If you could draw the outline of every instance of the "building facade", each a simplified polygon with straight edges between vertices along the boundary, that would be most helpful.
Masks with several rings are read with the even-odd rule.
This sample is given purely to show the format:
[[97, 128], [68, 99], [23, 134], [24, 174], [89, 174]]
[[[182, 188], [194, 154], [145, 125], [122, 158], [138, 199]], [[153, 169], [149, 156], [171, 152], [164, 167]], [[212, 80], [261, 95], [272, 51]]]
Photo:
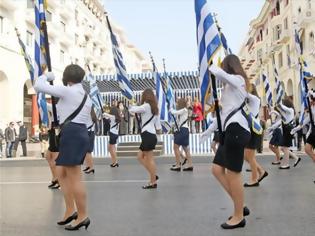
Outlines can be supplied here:
[[[266, 1], [257, 18], [250, 22], [250, 28], [245, 40], [240, 50], [239, 55], [243, 66], [252, 83], [256, 84], [258, 92], [262, 99], [263, 104], [267, 104], [264, 92], [263, 83], [261, 79], [261, 73], [263, 72], [268, 76], [271, 86], [274, 99], [276, 96], [273, 61], [274, 61], [279, 75], [280, 80], [284, 88], [286, 95], [292, 97], [294, 104], [298, 111], [301, 103], [299, 82], [300, 80], [298, 65], [298, 56], [296, 50], [294, 35], [294, 30], [297, 26], [301, 37], [304, 50], [303, 56], [308, 65], [308, 70], [315, 75], [315, 0], [266, 0]], [[311, 80], [310, 87], [314, 88], [315, 83]]]
[[[52, 67], [57, 79], [57, 83], [61, 82], [62, 73], [66, 65], [73, 63], [80, 64], [83, 68], [87, 63], [94, 74], [114, 74], [115, 70], [112, 53], [112, 49], [109, 32], [104, 13], [104, 8], [99, 0], [49, 0], [47, 7], [46, 16], [50, 47], [50, 51]], [[23, 121], [31, 127], [38, 125], [38, 112], [36, 106], [36, 100], [30, 79], [18, 42], [15, 30], [15, 26], [18, 30], [30, 56], [34, 61], [34, 50], [35, 30], [34, 25], [35, 17], [33, 0], [8, 0], [4, 1], [0, 1], [0, 127], [11, 121]], [[150, 65], [135, 46], [129, 43], [123, 29], [119, 27], [110, 17], [112, 29], [118, 39], [128, 73], [137, 73], [150, 70]]]

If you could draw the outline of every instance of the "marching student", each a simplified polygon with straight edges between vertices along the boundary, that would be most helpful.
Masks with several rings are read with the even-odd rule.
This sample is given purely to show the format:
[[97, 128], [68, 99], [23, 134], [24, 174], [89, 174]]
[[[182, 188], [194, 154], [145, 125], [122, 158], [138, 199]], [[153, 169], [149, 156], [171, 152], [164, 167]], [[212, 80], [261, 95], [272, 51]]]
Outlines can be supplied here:
[[289, 156], [292, 156], [295, 160], [294, 167], [296, 167], [301, 160], [301, 158], [297, 156], [292, 152], [291, 153], [289, 149], [292, 145], [292, 143], [293, 135], [291, 135], [291, 131], [293, 128], [295, 117], [294, 112], [293, 104], [290, 98], [286, 97], [278, 105], [275, 109], [281, 116], [281, 120], [278, 121], [270, 127], [270, 130], [273, 130], [281, 124], [282, 126], [283, 133], [280, 146], [282, 150], [284, 153], [284, 157], [280, 166], [279, 169], [290, 169], [289, 160]]
[[[315, 155], [314, 151], [315, 145], [315, 131], [311, 124], [310, 116], [309, 114], [309, 110], [307, 109], [305, 109], [306, 114], [303, 121], [303, 124], [300, 124], [295, 128], [291, 131], [292, 136], [295, 133], [300, 130], [305, 126], [309, 125], [309, 131], [308, 131], [306, 136], [307, 138], [306, 140], [305, 151], [308, 156], [313, 159], [314, 163], [315, 161]], [[310, 90], [308, 94], [309, 98], [310, 98], [311, 110], [313, 118], [314, 119], [315, 117], [315, 92]], [[314, 124], [314, 120], [313, 121]]]
[[178, 130], [174, 134], [174, 150], [176, 161], [176, 165], [171, 167], [170, 170], [175, 171], [181, 171], [181, 160], [180, 162], [181, 156], [180, 149], [178, 148], [182, 147], [185, 153], [185, 158], [187, 159], [188, 165], [188, 166], [183, 168], [183, 171], [193, 171], [192, 159], [190, 154], [189, 145], [189, 137], [188, 118], [188, 114], [187, 103], [185, 98], [180, 98], [177, 102], [177, 110], [170, 109], [170, 113], [177, 116], [177, 120]]
[[[276, 160], [272, 162], [272, 165], [280, 165], [281, 163], [280, 151], [279, 147], [281, 144], [282, 137], [281, 122], [281, 116], [277, 111], [273, 110], [269, 112], [270, 113], [272, 125], [273, 125], [277, 123], [278, 125], [279, 126], [274, 126], [274, 129], [272, 130], [268, 129], [270, 133], [272, 132], [270, 141], [269, 142], [269, 148], [275, 155]], [[274, 118], [273, 120], [273, 116], [275, 116]]]
[[85, 159], [86, 168], [82, 170], [87, 174], [93, 173], [95, 173], [94, 164], [92, 154], [93, 150], [94, 152], [95, 133], [95, 125], [97, 121], [97, 117], [94, 108], [92, 108], [90, 117], [88, 123], [87, 130], [88, 128], [89, 142], [89, 148], [87, 153]]
[[[82, 83], [85, 73], [81, 67], [75, 64], [71, 64], [66, 67], [63, 73], [63, 84], [68, 85], [51, 85], [46, 82], [54, 80], [53, 72], [49, 72], [41, 76], [35, 81], [34, 88], [37, 92], [43, 92], [59, 98], [57, 106], [61, 127], [60, 135], [59, 152], [56, 162], [56, 171], [59, 183], [64, 196], [66, 208], [63, 219], [56, 224], [61, 225], [66, 225], [65, 230], [77, 230], [83, 227], [87, 228], [90, 224], [90, 220], [87, 215], [86, 204], [86, 190], [81, 178], [81, 167], [89, 147], [89, 139], [87, 127], [91, 111], [92, 103], [90, 99], [83, 88]], [[73, 224], [69, 224], [74, 220]]]
[[158, 177], [156, 174], [156, 164], [154, 159], [153, 152], [157, 143], [157, 139], [156, 130], [161, 130], [161, 126], [159, 118], [159, 111], [156, 97], [151, 89], [145, 89], [142, 94], [141, 101], [141, 106], [131, 106], [128, 112], [135, 113], [140, 113], [141, 115], [142, 126], [141, 127], [141, 138], [142, 142], [139, 148], [138, 157], [139, 162], [144, 166], [149, 173], [150, 177], [150, 182], [146, 185], [141, 188], [146, 189], [157, 189], [157, 183]]
[[[249, 183], [245, 183], [243, 187], [255, 187], [259, 186], [259, 184], [264, 178], [268, 176], [268, 172], [263, 169], [256, 159], [256, 151], [259, 147], [260, 145], [261, 135], [263, 134], [257, 135], [252, 129], [251, 132], [251, 137], [249, 142], [246, 146], [244, 153], [245, 160], [249, 163], [251, 171], [251, 179]], [[255, 87], [252, 83], [250, 87], [250, 92], [248, 95], [248, 102], [247, 104], [249, 108], [249, 110], [253, 115], [257, 119], [259, 115], [260, 105], [260, 100], [257, 92]]]
[[108, 147], [112, 161], [112, 164], [110, 164], [110, 167], [114, 168], [115, 167], [119, 167], [119, 163], [117, 161], [116, 148], [117, 140], [119, 136], [119, 125], [121, 121], [121, 118], [119, 108], [115, 106], [112, 106], [109, 113], [104, 112], [103, 115], [104, 118], [109, 119], [110, 123], [109, 138], [109, 142]]
[[[244, 158], [244, 150], [250, 139], [250, 131], [249, 124], [246, 117], [242, 113], [242, 109], [244, 102], [248, 95], [249, 81], [241, 65], [239, 58], [235, 55], [227, 55], [222, 62], [222, 69], [212, 64], [209, 69], [212, 74], [215, 75], [216, 79], [222, 82], [224, 86], [222, 91], [221, 102], [222, 108], [220, 113], [223, 126], [224, 135], [223, 142], [219, 146], [213, 161], [212, 172], [226, 192], [232, 199], [234, 206], [234, 212], [232, 216], [229, 220], [220, 226], [224, 229], [232, 229], [241, 227], [245, 227], [246, 223], [244, 216], [249, 215], [249, 209], [244, 206], [244, 190], [241, 171], [242, 169]], [[208, 129], [201, 135], [201, 141], [204, 141], [211, 133], [217, 129], [217, 120], [215, 119]]]

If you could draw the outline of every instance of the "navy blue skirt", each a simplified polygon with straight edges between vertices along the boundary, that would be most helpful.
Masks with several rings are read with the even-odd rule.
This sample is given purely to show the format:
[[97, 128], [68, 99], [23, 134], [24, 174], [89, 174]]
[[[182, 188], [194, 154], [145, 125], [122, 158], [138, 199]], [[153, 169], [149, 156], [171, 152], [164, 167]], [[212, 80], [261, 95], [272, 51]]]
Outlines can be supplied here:
[[189, 129], [185, 127], [181, 127], [179, 132], [174, 133], [174, 143], [180, 146], [186, 147], [189, 146]]
[[272, 138], [270, 140], [269, 144], [275, 146], [280, 146], [281, 144], [282, 136], [282, 132], [280, 128], [276, 128], [273, 132], [272, 134]]
[[93, 131], [88, 131], [89, 139], [89, 147], [88, 152], [91, 153], [93, 152], [94, 148], [95, 134], [95, 132]]
[[86, 154], [89, 149], [89, 137], [87, 128], [85, 124], [80, 124], [71, 122], [62, 127], [60, 135], [60, 139], [59, 154], [56, 160], [56, 165], [61, 166], [73, 166], [82, 165], [84, 161]]

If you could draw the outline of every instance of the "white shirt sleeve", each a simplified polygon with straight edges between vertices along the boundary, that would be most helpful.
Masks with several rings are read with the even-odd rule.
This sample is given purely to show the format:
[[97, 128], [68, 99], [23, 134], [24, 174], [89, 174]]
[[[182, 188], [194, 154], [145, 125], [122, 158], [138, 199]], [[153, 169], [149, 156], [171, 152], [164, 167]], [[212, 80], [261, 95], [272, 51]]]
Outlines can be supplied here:
[[103, 113], [103, 117], [105, 117], [107, 119], [115, 119], [115, 116], [105, 112]]
[[65, 97], [68, 93], [68, 87], [61, 85], [52, 85], [48, 84], [46, 80], [46, 76], [42, 76], [37, 79], [36, 79], [34, 84], [33, 86], [36, 92], [41, 92], [52, 95], [52, 96], [61, 98]]
[[174, 110], [172, 109], [170, 110], [171, 114], [176, 115], [181, 115], [186, 114], [184, 113], [188, 111], [186, 110], [188, 109], [184, 108], [179, 110]]
[[160, 118], [159, 116], [156, 116], [155, 126], [156, 130], [162, 130], [162, 128]]
[[136, 113], [144, 113], [150, 109], [150, 105], [147, 103], [142, 104], [144, 105], [138, 106], [132, 106], [129, 108], [129, 112]]
[[238, 88], [242, 86], [245, 82], [240, 75], [234, 75], [226, 73], [226, 72], [214, 64], [210, 66], [209, 71], [216, 76], [216, 80], [217, 79], [223, 82], [223, 83], [227, 83], [231, 85], [236, 88]]

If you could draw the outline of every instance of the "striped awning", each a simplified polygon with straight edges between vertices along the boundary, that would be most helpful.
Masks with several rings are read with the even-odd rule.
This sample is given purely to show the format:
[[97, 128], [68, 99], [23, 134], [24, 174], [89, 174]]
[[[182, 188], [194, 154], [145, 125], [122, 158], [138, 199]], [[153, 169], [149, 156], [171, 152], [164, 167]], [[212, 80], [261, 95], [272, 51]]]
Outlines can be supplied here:
[[[166, 74], [170, 79], [174, 90], [199, 89], [199, 75], [198, 71], [187, 71], [183, 72], [170, 72]], [[131, 81], [133, 91], [142, 91], [147, 88], [155, 89], [155, 85], [154, 80], [153, 73], [149, 72], [148, 73], [132, 74], [128, 74], [128, 77]], [[95, 75], [99, 89], [101, 93], [112, 92], [116, 92], [120, 91], [120, 89], [115, 75]], [[161, 74], [162, 78], [163, 83], [166, 78]]]

